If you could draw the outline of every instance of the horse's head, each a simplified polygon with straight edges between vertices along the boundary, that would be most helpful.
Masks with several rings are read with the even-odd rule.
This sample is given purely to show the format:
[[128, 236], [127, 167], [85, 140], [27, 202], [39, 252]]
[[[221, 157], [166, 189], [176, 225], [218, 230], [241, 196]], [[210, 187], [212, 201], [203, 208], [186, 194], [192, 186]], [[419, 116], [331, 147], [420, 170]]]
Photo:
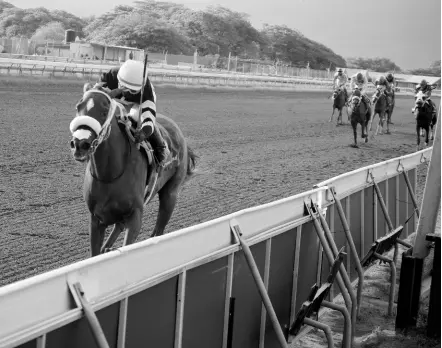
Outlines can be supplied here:
[[94, 88], [91, 84], [85, 84], [84, 89], [84, 94], [81, 100], [77, 103], [76, 108], [77, 114], [70, 124], [70, 130], [72, 134], [72, 138], [70, 144], [72, 153], [75, 160], [82, 162], [86, 161], [94, 153], [96, 149], [110, 134], [112, 118], [115, 110], [115, 104], [107, 94], [98, 88]]
[[427, 100], [427, 95], [421, 91], [419, 91], [415, 96], [415, 108], [418, 109], [423, 108]]
[[332, 98], [335, 99], [337, 98], [343, 89], [340, 87], [336, 86], [334, 90]]
[[350, 102], [350, 106], [351, 106], [353, 110], [357, 110], [356, 109], [359, 105], [362, 99], [362, 95], [360, 90], [357, 88], [355, 88]]

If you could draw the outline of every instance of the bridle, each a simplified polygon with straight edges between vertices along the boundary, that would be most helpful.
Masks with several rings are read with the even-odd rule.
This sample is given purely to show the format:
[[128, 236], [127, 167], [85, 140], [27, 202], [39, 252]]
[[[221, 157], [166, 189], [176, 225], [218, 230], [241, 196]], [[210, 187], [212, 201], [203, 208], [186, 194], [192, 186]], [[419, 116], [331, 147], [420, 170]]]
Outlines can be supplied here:
[[87, 125], [95, 131], [97, 135], [97, 138], [93, 140], [90, 147], [88, 151], [88, 155], [93, 155], [98, 147], [103, 141], [107, 140], [111, 132], [111, 123], [115, 113], [117, 107], [122, 115], [123, 113], [123, 106], [114, 100], [106, 93], [102, 91], [98, 90], [94, 90], [90, 89], [84, 93], [83, 100], [86, 99], [87, 95], [91, 93], [99, 93], [103, 95], [107, 98], [110, 103], [110, 105], [107, 116], [105, 121], [102, 126], [95, 118], [87, 115], [78, 115], [71, 121], [70, 126], [71, 135], [81, 126]]

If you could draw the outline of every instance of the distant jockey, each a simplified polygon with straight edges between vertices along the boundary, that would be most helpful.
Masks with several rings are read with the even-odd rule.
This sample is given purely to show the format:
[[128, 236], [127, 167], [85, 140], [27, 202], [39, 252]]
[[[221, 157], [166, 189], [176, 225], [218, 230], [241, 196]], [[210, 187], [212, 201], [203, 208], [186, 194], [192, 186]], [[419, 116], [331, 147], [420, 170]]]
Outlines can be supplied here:
[[164, 140], [161, 133], [156, 126], [156, 96], [154, 88], [146, 75], [141, 108], [141, 114], [138, 121], [139, 108], [143, 78], [144, 63], [133, 60], [128, 60], [120, 66], [122, 67], [115, 67], [102, 75], [100, 85], [109, 89], [109, 93], [112, 98], [119, 98], [135, 104], [130, 111], [130, 117], [137, 122], [141, 122], [141, 129], [134, 136], [137, 143], [147, 140], [151, 143], [161, 167], [170, 153], [167, 144]]
[[[432, 90], [437, 87], [435, 86], [437, 85], [429, 85], [425, 79], [423, 79], [420, 84], [416, 85], [415, 93], [417, 93], [421, 91], [425, 94], [427, 98], [426, 101], [428, 102], [432, 109], [432, 114], [435, 116], [437, 112], [437, 107], [435, 103], [430, 99]], [[416, 108], [412, 108], [412, 112], [414, 113], [415, 109]]]
[[392, 90], [393, 93], [395, 88], [396, 88], [397, 84], [397, 83], [392, 73], [388, 73], [386, 76], [386, 79], [390, 86]]
[[363, 73], [359, 72], [358, 73], [352, 76], [351, 79], [350, 87], [353, 95], [353, 93], [356, 87], [360, 90], [363, 102], [366, 104], [367, 108], [369, 108], [371, 104], [369, 97], [366, 94], [367, 87], [368, 83], [368, 79], [367, 76], [364, 76]]
[[392, 100], [393, 96], [393, 92], [391, 89], [391, 87], [387, 80], [384, 76], [380, 76], [375, 82], [376, 88], [380, 88], [381, 90], [385, 95], [387, 99], [387, 107], [390, 107], [391, 105]]
[[347, 74], [343, 73], [343, 68], [339, 68], [335, 74], [334, 73], [333, 86], [338, 88], [342, 87], [344, 91], [345, 95], [345, 99], [347, 102], [348, 96], [347, 90], [346, 88], [346, 84], [348, 80]]

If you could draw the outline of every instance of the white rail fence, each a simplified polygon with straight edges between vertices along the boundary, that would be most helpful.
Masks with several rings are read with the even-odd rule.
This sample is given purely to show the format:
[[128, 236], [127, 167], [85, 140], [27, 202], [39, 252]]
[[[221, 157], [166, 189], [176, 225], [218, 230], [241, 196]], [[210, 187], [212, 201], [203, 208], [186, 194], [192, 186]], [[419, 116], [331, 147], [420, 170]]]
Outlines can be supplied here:
[[[340, 247], [348, 243], [343, 236], [334, 198], [330, 190], [342, 201], [359, 258], [363, 257], [374, 241], [389, 232], [376, 198], [373, 181], [377, 182], [394, 225], [406, 225], [403, 232], [407, 235], [415, 230], [414, 208], [403, 175], [407, 174], [411, 186], [416, 191], [418, 166], [431, 159], [432, 147], [424, 150], [349, 172], [316, 185], [314, 189], [294, 196], [245, 210], [159, 237], [150, 239], [0, 288], [0, 347], [96, 347], [82, 312], [82, 306], [75, 294], [72, 285], [80, 282], [85, 297], [95, 312], [109, 345], [116, 347], [189, 347], [228, 346], [237, 347], [278, 346], [278, 340], [271, 326], [237, 240], [232, 237], [232, 231], [240, 230], [244, 241], [249, 245], [267, 290], [285, 338], [300, 307], [307, 297], [313, 284], [322, 282], [328, 271], [329, 262], [325, 259], [311, 215], [306, 214], [305, 204], [315, 203], [325, 215], [333, 235], [333, 245]], [[352, 280], [357, 276], [354, 271], [354, 255], [348, 253], [344, 275]], [[348, 313], [352, 313], [352, 323], [356, 320], [350, 307], [357, 305], [346, 301]], [[339, 293], [336, 287], [331, 299]]]

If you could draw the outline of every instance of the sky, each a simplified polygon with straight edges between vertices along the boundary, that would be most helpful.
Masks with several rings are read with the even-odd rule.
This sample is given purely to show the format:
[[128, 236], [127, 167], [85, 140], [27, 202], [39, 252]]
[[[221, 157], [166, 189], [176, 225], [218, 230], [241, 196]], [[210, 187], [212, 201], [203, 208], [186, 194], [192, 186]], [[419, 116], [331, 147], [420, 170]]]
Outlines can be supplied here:
[[[247, 13], [254, 28], [261, 29], [264, 23], [287, 26], [299, 30], [308, 38], [323, 44], [345, 58], [352, 57], [363, 57], [367, 58], [384, 57], [390, 59], [403, 69], [428, 67], [433, 61], [441, 59], [441, 0], [370, 0], [366, 1], [342, 0], [272, 0], [268, 1], [254, 0], [166, 0], [166, 1], [183, 4], [193, 9], [203, 9], [208, 5], [221, 5], [235, 11]], [[20, 8], [44, 7], [51, 10], [55, 9], [64, 10], [79, 16], [101, 15], [119, 5], [132, 5], [134, 0], [5, 0]]]

